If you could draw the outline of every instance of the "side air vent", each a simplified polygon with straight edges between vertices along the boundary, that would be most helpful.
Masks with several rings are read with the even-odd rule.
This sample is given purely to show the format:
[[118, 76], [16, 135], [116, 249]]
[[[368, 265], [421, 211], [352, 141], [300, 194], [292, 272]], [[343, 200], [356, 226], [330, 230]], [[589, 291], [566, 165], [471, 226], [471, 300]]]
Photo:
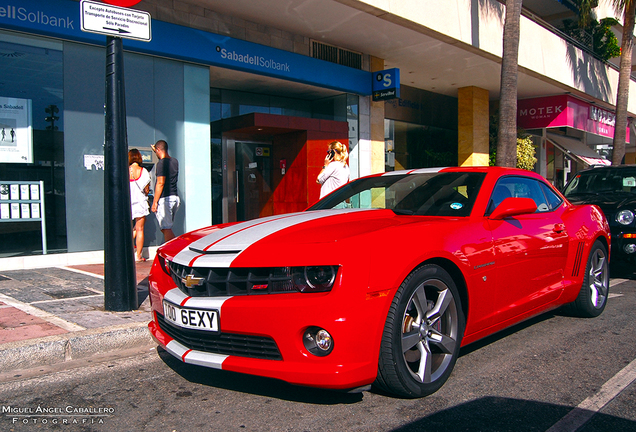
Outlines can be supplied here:
[[362, 69], [362, 54], [317, 41], [311, 39], [311, 57], [323, 60], [358, 69]]
[[577, 250], [573, 267], [572, 276], [576, 278], [579, 274], [582, 261], [583, 254], [584, 248], [584, 242], [579, 242], [577, 249]]

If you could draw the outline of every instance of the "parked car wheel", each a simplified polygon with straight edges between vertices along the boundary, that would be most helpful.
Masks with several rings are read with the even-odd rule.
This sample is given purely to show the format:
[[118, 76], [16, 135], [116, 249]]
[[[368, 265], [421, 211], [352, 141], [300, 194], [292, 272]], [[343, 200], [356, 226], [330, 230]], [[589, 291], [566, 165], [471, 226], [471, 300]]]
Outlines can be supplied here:
[[433, 393], [438, 390], [449, 377], [457, 359], [465, 326], [465, 320], [458, 291], [452, 278], [443, 268], [430, 264], [419, 267], [409, 275], [399, 288], [388, 313], [382, 340], [376, 384], [389, 392], [405, 397], [422, 397]]
[[597, 241], [593, 245], [589, 254], [583, 282], [577, 299], [568, 306], [568, 311], [577, 316], [584, 317], [595, 317], [600, 315], [603, 311], [606, 305], [609, 292], [609, 263], [607, 249], [601, 242]]

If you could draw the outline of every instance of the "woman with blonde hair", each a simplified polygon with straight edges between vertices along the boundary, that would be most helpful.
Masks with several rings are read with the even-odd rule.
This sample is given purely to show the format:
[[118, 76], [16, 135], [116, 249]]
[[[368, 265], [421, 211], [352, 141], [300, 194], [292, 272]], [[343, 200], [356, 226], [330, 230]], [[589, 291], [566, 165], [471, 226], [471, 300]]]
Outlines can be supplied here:
[[133, 240], [136, 246], [136, 252], [135, 254], [136, 262], [143, 262], [147, 260], [142, 255], [144, 244], [144, 229], [146, 216], [150, 213], [149, 208], [148, 197], [150, 181], [150, 176], [147, 170], [141, 166], [143, 162], [141, 154], [138, 149], [132, 149], [128, 151], [129, 165], [129, 170], [130, 190], [132, 217], [134, 222], [133, 233]]
[[348, 154], [347, 147], [338, 141], [332, 141], [328, 146], [327, 155], [325, 158], [323, 167], [318, 176], [317, 183], [321, 184], [320, 198], [321, 198], [348, 182], [350, 175], [350, 170], [347, 164]]

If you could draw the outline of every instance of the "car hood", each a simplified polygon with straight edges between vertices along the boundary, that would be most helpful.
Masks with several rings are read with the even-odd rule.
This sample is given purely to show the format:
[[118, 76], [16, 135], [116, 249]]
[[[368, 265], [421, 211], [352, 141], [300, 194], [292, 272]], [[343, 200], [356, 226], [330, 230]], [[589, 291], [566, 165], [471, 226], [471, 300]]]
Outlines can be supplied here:
[[222, 227], [215, 230], [208, 230], [206, 235], [192, 242], [174, 255], [174, 263], [191, 267], [235, 267], [287, 265], [285, 266], [306, 265], [309, 259], [314, 265], [329, 264], [342, 264], [333, 260], [342, 260], [342, 255], [369, 252], [370, 245], [374, 244], [373, 248], [377, 253], [381, 243], [395, 241], [395, 237], [386, 231], [406, 224], [417, 223], [421, 225], [436, 224], [453, 220], [448, 218], [417, 216], [398, 216], [390, 210], [346, 209], [348, 210], [322, 210], [280, 215], [257, 219]]
[[636, 196], [633, 194], [625, 192], [621, 193], [610, 193], [575, 195], [567, 197], [569, 201], [575, 204], [592, 204], [597, 205], [606, 213], [612, 213], [619, 209], [628, 206], [632, 206], [636, 205]]

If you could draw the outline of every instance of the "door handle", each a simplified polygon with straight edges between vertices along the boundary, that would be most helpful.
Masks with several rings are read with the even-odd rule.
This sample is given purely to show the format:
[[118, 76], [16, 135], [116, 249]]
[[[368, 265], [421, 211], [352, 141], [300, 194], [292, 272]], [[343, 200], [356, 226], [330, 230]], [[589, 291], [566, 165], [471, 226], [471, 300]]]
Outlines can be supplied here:
[[240, 172], [241, 171], [237, 170], [235, 172], [235, 180], [234, 185], [235, 189], [234, 194], [235, 192], [235, 197], [236, 201], [235, 201], [238, 205], [239, 201], [239, 184], [238, 184], [240, 176]]
[[560, 223], [556, 223], [553, 228], [553, 232], [557, 233], [561, 233], [565, 231], [565, 225]]

